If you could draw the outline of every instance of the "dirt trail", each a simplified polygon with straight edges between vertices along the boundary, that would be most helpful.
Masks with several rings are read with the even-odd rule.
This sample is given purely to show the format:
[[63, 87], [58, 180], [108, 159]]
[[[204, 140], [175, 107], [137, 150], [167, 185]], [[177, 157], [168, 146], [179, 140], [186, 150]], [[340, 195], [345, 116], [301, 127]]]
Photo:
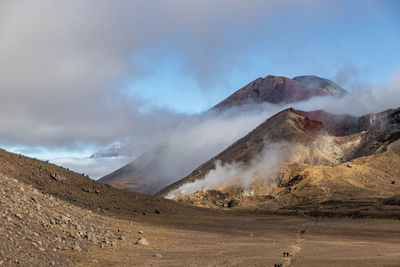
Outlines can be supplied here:
[[292, 244], [289, 256], [285, 258], [285, 262], [284, 266], [290, 266], [297, 255], [301, 252], [303, 244], [305, 240], [302, 234], [296, 234], [297, 237], [294, 243]]

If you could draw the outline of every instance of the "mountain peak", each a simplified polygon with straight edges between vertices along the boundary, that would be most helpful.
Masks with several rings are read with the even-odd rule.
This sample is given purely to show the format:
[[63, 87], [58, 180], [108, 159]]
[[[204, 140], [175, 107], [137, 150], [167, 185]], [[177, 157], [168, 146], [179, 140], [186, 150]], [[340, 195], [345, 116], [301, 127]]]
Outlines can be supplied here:
[[212, 108], [215, 109], [224, 109], [239, 105], [267, 102], [275, 104], [284, 103], [292, 103], [306, 100], [314, 96], [319, 96], [330, 95], [340, 97], [344, 95], [346, 91], [342, 88], [330, 80], [311, 75], [305, 76], [298, 76], [292, 79], [286, 77], [280, 76], [267, 75], [265, 78], [258, 78], [240, 89]]
[[99, 151], [90, 156], [90, 158], [104, 158], [117, 157], [123, 154], [123, 149], [121, 145], [122, 144], [116, 143], [112, 145], [107, 149]]

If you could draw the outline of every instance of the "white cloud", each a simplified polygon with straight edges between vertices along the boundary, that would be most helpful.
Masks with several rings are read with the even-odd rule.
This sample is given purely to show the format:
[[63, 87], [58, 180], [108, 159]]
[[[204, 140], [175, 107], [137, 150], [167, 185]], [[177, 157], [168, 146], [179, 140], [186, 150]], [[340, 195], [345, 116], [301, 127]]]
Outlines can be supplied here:
[[[13, 144], [52, 147], [71, 147], [88, 144], [105, 145], [131, 137], [137, 140], [147, 137], [147, 133], [162, 130], [166, 123], [176, 122], [176, 114], [165, 110], [157, 110], [146, 116], [138, 112], [143, 105], [143, 100], [128, 98], [122, 91], [126, 79], [152, 75], [152, 69], [168, 55], [175, 55], [181, 62], [184, 71], [206, 87], [215, 80], [220, 80], [237, 66], [246, 64], [247, 48], [265, 37], [257, 33], [261, 29], [270, 30], [273, 35], [278, 29], [268, 23], [272, 17], [285, 12], [286, 8], [301, 10], [323, 19], [318, 10], [327, 7], [314, 1], [287, 1], [283, 2], [255, 0], [251, 3], [238, 1], [183, 1], [179, 0], [165, 1], [93, 1], [53, 1], [49, 0], [29, 1], [1, 1], [0, 16], [0, 107], [0, 142], [5, 145]], [[185, 85], [179, 85], [181, 90], [186, 90]], [[239, 34], [232, 35], [232, 31]]]
[[101, 178], [104, 174], [109, 173], [119, 168], [128, 163], [132, 159], [125, 157], [112, 157], [110, 158], [95, 158], [97, 159], [91, 158], [56, 158], [49, 161], [52, 163], [63, 167], [68, 168], [78, 173], [83, 173], [87, 175], [91, 178], [96, 179]]

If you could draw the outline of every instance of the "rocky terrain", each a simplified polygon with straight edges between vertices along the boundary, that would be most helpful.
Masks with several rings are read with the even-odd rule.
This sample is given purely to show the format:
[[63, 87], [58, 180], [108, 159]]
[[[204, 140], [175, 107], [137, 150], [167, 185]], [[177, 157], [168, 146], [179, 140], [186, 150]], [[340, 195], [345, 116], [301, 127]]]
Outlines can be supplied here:
[[31, 186], [4, 175], [0, 174], [0, 203], [1, 209], [0, 226], [0, 265], [14, 265], [29, 266], [46, 265], [50, 266], [71, 265], [75, 262], [79, 253], [94, 247], [103, 248], [107, 246], [116, 247], [124, 238], [124, 233], [107, 224], [105, 217], [75, 206], [50, 195], [44, 194]]
[[0, 149], [0, 172], [4, 175], [29, 185], [43, 193], [83, 208], [102, 214], [109, 214], [115, 216], [122, 217], [140, 216], [145, 212], [148, 216], [157, 215], [155, 210], [172, 214], [184, 212], [187, 208], [159, 197], [155, 198], [151, 196], [117, 189], [108, 185], [96, 182], [84, 174], [80, 174], [44, 161], [34, 159], [21, 155], [8, 152]]

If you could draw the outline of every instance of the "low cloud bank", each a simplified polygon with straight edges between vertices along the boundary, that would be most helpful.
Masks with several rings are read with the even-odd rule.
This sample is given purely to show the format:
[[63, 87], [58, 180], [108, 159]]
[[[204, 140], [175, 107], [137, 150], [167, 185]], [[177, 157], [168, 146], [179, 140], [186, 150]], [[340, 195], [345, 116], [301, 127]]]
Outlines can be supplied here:
[[161, 134], [156, 138], [153, 138], [152, 148], [141, 155], [133, 163], [135, 171], [133, 174], [128, 168], [127, 171], [131, 176], [133, 181], [136, 177], [146, 177], [145, 183], [156, 185], [155, 192], [173, 182], [184, 177], [201, 164], [208, 160], [226, 148], [234, 142], [247, 134], [267, 118], [278, 112], [282, 109], [281, 105], [265, 104], [259, 105], [251, 105], [233, 108], [223, 112], [212, 111], [199, 115], [195, 115], [167, 130], [157, 134]]
[[322, 109], [328, 112], [336, 114], [348, 114], [356, 116], [360, 116], [369, 113], [375, 113], [383, 111], [387, 109], [396, 108], [400, 106], [400, 68], [398, 68], [392, 75], [388, 82], [384, 84], [371, 86], [372, 85], [360, 85], [352, 90], [342, 98], [326, 97], [317, 97], [304, 102], [298, 103], [291, 105], [295, 108], [307, 111]]

